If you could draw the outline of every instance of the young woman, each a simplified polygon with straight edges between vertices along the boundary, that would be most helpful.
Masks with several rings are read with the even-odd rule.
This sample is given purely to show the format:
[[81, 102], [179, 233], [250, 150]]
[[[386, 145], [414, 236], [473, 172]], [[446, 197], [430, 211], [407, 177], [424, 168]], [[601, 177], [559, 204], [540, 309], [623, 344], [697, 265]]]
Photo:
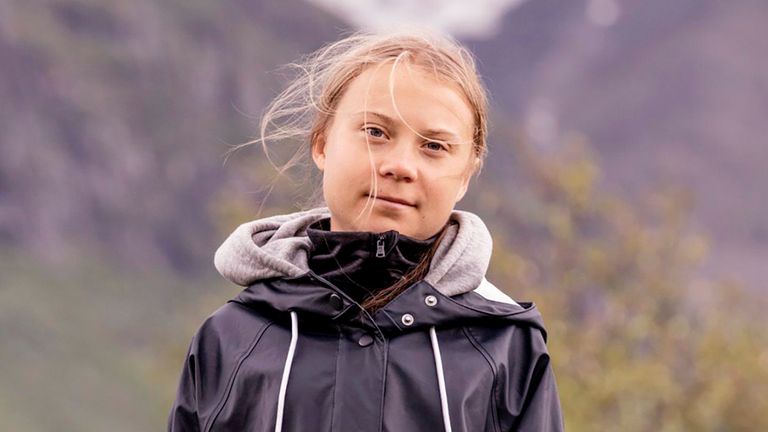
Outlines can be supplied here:
[[[275, 136], [306, 135], [312, 161], [322, 173], [323, 205], [300, 212], [264, 218], [241, 224], [216, 251], [215, 266], [224, 277], [246, 289], [211, 315], [200, 327], [191, 342], [168, 424], [169, 431], [468, 431], [562, 431], [563, 422], [542, 319], [533, 303], [516, 303], [484, 278], [492, 252], [492, 236], [479, 216], [453, 207], [466, 194], [470, 178], [480, 170], [486, 152], [487, 100], [471, 55], [450, 37], [403, 33], [377, 36], [358, 33], [323, 48], [299, 66], [306, 72], [272, 103], [262, 122], [262, 143], [267, 126], [282, 116], [292, 121]], [[303, 129], [300, 120], [311, 113], [311, 122]]]

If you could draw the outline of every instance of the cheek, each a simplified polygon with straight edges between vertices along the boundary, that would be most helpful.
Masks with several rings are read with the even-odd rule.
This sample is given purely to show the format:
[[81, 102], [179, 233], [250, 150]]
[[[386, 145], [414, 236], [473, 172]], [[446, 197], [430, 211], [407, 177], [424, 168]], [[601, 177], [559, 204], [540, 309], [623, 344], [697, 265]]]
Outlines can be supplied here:
[[365, 185], [369, 184], [371, 172], [370, 163], [366, 155], [359, 157], [351, 152], [345, 153], [341, 152], [338, 154], [333, 154], [328, 157], [326, 161], [326, 168], [323, 174], [323, 183], [326, 194], [331, 194], [336, 197], [361, 194], [365, 191]]
[[362, 149], [352, 143], [350, 137], [347, 142], [334, 142], [332, 148], [327, 152], [328, 162], [333, 165], [335, 169], [350, 170], [359, 170], [362, 163], [368, 163], [369, 160], [367, 151], [363, 145]]
[[450, 196], [453, 195], [452, 188], [446, 187], [446, 185], [438, 182], [425, 185], [424, 192], [425, 199], [422, 204], [422, 210], [426, 210], [427, 215], [435, 215], [439, 214], [447, 208], [452, 207], [453, 203]]
[[454, 210], [458, 202], [458, 195], [461, 191], [461, 181], [447, 178], [433, 185], [433, 187], [429, 192], [430, 199], [429, 208], [434, 213], [436, 218], [442, 218], [449, 214], [453, 210]]
[[362, 153], [351, 151], [343, 155], [339, 155], [336, 161], [335, 168], [333, 175], [338, 181], [345, 182], [345, 187], [359, 187], [370, 182], [371, 170], [371, 165], [367, 153]]

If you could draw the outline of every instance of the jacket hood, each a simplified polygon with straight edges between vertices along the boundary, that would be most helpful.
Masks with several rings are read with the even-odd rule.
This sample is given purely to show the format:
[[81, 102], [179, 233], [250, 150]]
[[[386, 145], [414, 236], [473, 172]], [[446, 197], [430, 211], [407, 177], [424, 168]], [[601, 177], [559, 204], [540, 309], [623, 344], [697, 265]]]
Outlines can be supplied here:
[[[453, 210], [445, 227], [446, 233], [436, 251], [426, 276], [414, 284], [372, 315], [362, 314], [358, 320], [361, 325], [389, 334], [423, 330], [433, 326], [463, 325], [475, 321], [500, 320], [539, 328], [546, 339], [546, 333], [540, 313], [533, 302], [516, 302], [488, 281], [485, 277], [492, 250], [492, 238], [484, 222], [476, 215], [467, 211]], [[286, 314], [294, 310], [305, 317], [321, 317], [321, 321], [341, 321], [350, 315], [361, 311], [359, 304], [333, 284], [311, 271], [308, 264], [312, 243], [307, 234], [307, 228], [318, 220], [330, 217], [328, 207], [317, 207], [309, 210], [273, 216], [244, 223], [237, 227], [216, 251], [214, 262], [217, 269], [225, 278], [246, 288], [233, 301], [253, 307], [264, 308]], [[434, 297], [435, 304], [425, 307], [426, 297]], [[407, 315], [414, 317], [413, 322], [404, 323], [402, 318]]]
[[[241, 286], [248, 286], [260, 280], [278, 277], [296, 277], [309, 272], [308, 259], [312, 244], [307, 235], [307, 229], [313, 222], [330, 216], [329, 208], [319, 207], [310, 210], [274, 216], [243, 223], [225, 240], [215, 253], [214, 264], [223, 277]], [[453, 210], [446, 228], [447, 232], [437, 250], [425, 280], [444, 295], [451, 296], [471, 291], [479, 286], [488, 268], [492, 250], [492, 238], [486, 226], [478, 216], [468, 211]]]

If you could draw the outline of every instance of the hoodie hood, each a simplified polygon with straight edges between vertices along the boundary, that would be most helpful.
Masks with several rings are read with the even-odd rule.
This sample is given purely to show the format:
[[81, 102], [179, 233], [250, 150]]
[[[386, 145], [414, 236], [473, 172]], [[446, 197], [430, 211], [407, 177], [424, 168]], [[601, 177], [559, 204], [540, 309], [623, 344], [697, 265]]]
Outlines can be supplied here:
[[[246, 287], [264, 279], [298, 277], [310, 271], [308, 261], [312, 243], [307, 234], [307, 227], [317, 221], [331, 216], [328, 207], [319, 207], [310, 210], [274, 216], [243, 223], [225, 240], [215, 253], [214, 264], [221, 275], [236, 284]], [[492, 236], [479, 216], [467, 211], [453, 210], [446, 227], [447, 232], [436, 252], [429, 270], [424, 280], [445, 296], [452, 296], [471, 291], [478, 287], [485, 277], [492, 251]]]

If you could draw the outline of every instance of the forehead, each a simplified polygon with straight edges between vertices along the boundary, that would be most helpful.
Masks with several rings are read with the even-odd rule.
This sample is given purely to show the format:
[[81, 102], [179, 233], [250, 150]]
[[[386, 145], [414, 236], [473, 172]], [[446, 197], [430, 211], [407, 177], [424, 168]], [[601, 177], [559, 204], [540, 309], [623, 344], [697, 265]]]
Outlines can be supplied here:
[[450, 135], [468, 143], [473, 139], [474, 121], [474, 114], [458, 85], [436, 80], [432, 75], [411, 64], [400, 62], [393, 69], [393, 63], [389, 62], [367, 67], [362, 73], [350, 82], [337, 107], [337, 115], [349, 119], [362, 119], [365, 111], [369, 121], [381, 121], [381, 116], [375, 117], [370, 113], [378, 113], [399, 123], [403, 122], [420, 132], [425, 131], [432, 132], [443, 131], [446, 136]]

